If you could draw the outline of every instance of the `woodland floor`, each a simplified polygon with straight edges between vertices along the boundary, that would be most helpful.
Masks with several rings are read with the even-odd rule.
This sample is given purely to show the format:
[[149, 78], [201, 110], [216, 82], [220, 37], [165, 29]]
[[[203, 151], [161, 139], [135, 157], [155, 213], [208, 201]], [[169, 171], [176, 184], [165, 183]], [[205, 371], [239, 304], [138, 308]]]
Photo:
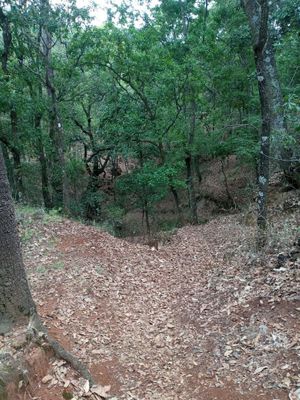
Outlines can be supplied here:
[[[284, 268], [276, 269], [277, 248], [263, 260], [255, 258], [252, 248], [254, 231], [241, 222], [241, 215], [219, 217], [204, 225], [180, 228], [159, 250], [115, 238], [96, 228], [65, 219], [52, 222], [28, 221], [25, 232], [24, 255], [31, 287], [41, 315], [52, 335], [88, 365], [100, 385], [111, 385], [109, 394], [119, 399], [160, 400], [251, 400], [263, 399], [268, 400], [293, 399], [291, 393], [300, 383], [300, 284], [299, 261], [287, 263]], [[35, 399], [51, 400], [62, 399], [62, 387], [55, 381], [47, 385], [41, 383], [36, 388]], [[287, 215], [278, 220], [275, 230], [280, 237], [292, 217], [295, 226], [295, 216]]]

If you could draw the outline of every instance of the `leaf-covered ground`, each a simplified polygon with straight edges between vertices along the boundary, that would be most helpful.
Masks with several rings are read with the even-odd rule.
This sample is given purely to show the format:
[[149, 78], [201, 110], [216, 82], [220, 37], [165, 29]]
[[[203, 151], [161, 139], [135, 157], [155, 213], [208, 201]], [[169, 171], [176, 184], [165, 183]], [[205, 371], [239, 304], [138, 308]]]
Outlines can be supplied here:
[[[241, 216], [233, 215], [214, 219], [206, 225], [181, 227], [159, 250], [115, 238], [96, 228], [65, 219], [53, 222], [29, 221], [26, 226], [24, 243], [25, 261], [34, 296], [40, 313], [52, 334], [89, 366], [99, 384], [111, 386], [109, 394], [119, 399], [162, 400], [264, 399], [269, 400], [293, 399], [293, 393], [300, 384], [300, 278], [298, 261], [289, 261], [276, 269], [277, 248], [263, 259], [255, 257], [252, 250], [254, 232], [252, 228], [245, 226]], [[296, 224], [295, 216], [286, 215], [274, 225], [275, 234], [282, 235], [287, 224]], [[61, 399], [59, 381], [49, 391], [49, 400]]]

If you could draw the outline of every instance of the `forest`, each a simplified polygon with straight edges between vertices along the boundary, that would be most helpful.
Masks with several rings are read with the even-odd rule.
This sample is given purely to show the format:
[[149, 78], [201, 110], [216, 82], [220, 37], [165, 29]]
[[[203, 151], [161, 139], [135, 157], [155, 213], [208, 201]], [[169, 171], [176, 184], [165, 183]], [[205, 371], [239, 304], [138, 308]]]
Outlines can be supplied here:
[[188, 400], [300, 400], [299, 352], [300, 270], [299, 200], [300, 178], [300, 0], [149, 0], [113, 2], [106, 8], [106, 22], [97, 25], [95, 5], [79, 6], [75, 0], [0, 0], [0, 400], [61, 399]]
[[[169, 207], [175, 214], [171, 226], [201, 222], [201, 212], [197, 206], [203, 195], [199, 187], [205, 162], [216, 159], [223, 163], [231, 156], [236, 156], [237, 166], [246, 165], [253, 171], [252, 190], [261, 176], [268, 180], [268, 170], [281, 170], [292, 185], [298, 185], [299, 149], [299, 4], [297, 0], [273, 1], [265, 12], [268, 19], [261, 18], [260, 27], [249, 26], [252, 10], [243, 8], [238, 1], [165, 1], [143, 13], [134, 11], [130, 5], [114, 6], [108, 10], [107, 23], [99, 28], [93, 25], [88, 8], [77, 8], [74, 2], [52, 5], [46, 1], [4, 1], [1, 10], [1, 103], [0, 136], [14, 199], [23, 203], [55, 210], [85, 220], [107, 222], [116, 234], [125, 235], [124, 216], [134, 210], [142, 215], [144, 230], [150, 233], [153, 224], [159, 228], [157, 205], [165, 199], [169, 199]], [[269, 48], [270, 69], [259, 73], [259, 56], [255, 48], [256, 33], [265, 28], [264, 40]], [[220, 207], [227, 209], [239, 207], [226, 185], [227, 196]], [[268, 137], [265, 146], [261, 160], [261, 137]], [[261, 133], [262, 118], [266, 122], [268, 133]], [[259, 92], [264, 93], [269, 102], [260, 98]]]

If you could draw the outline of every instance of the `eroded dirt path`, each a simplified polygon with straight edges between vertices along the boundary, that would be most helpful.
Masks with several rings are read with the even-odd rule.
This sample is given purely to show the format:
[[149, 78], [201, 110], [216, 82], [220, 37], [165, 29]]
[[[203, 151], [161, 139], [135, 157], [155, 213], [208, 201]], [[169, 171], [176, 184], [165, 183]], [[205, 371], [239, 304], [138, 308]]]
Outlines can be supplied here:
[[180, 229], [167, 244], [156, 250], [117, 239], [97, 229], [66, 220], [54, 223], [37, 225], [34, 239], [25, 245], [25, 259], [32, 288], [40, 313], [53, 335], [89, 365], [99, 383], [111, 385], [111, 393], [120, 399], [157, 400], [189, 400], [288, 399], [288, 394], [300, 383], [299, 342], [300, 323], [299, 268], [298, 264], [280, 272], [259, 265], [251, 266], [248, 258], [242, 255], [251, 238], [252, 232], [237, 222], [235, 215], [215, 220], [205, 225]]

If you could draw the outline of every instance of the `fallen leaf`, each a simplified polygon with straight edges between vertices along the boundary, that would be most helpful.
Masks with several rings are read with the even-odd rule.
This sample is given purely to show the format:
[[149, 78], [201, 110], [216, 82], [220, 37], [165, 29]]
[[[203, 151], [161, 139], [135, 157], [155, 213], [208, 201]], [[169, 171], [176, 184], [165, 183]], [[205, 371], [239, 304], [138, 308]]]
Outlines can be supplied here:
[[262, 366], [264, 367], [259, 367], [254, 371], [254, 375], [261, 373], [263, 370], [268, 369], [268, 366]]
[[84, 393], [88, 393], [90, 389], [90, 385], [88, 380], [85, 380], [85, 382], [83, 386]]
[[46, 384], [52, 380], [54, 378], [50, 375], [47, 375], [42, 378], [42, 383], [45, 384]]
[[108, 396], [108, 392], [110, 391], [111, 387], [110, 385], [104, 386], [98, 385], [96, 386], [92, 386], [91, 391], [94, 394], [96, 394], [104, 398], [107, 398]]

